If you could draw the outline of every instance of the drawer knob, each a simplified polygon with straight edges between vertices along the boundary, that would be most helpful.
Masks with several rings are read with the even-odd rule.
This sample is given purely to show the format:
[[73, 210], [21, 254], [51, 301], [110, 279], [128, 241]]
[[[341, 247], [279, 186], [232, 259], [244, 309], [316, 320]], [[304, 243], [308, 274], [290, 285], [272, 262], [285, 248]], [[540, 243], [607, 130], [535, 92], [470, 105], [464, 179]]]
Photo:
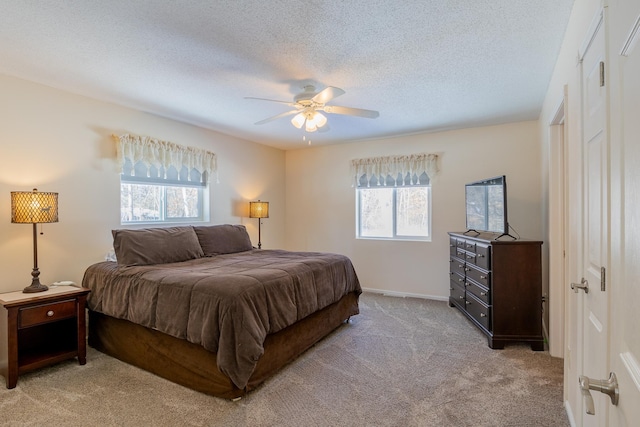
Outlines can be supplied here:
[[465, 279], [459, 278], [458, 277], [458, 281], [461, 282]]
[[483, 257], [485, 256], [482, 254], [477, 254], [477, 256], [482, 258]]
[[467, 301], [464, 302], [468, 305], [472, 304], [471, 303], [471, 302], [467, 300]]
[[48, 317], [52, 317], [54, 315], [54, 311], [53, 310], [49, 310], [46, 314]]
[[484, 279], [483, 280], [487, 278], [486, 276], [482, 275], [480, 275], [480, 279]]
[[452, 287], [450, 287], [450, 291], [453, 291], [455, 289]]
[[486, 314], [484, 313], [480, 313], [480, 317], [486, 317]]
[[464, 299], [464, 296], [462, 295], [458, 297], [460, 298], [458, 299]]
[[480, 293], [481, 296], [486, 296], [486, 292], [482, 291]]

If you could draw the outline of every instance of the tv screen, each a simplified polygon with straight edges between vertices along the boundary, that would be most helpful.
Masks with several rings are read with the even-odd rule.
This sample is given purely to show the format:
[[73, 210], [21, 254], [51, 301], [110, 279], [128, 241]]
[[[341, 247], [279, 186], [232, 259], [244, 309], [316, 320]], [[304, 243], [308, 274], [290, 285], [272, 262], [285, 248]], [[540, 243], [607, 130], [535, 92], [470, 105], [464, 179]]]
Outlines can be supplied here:
[[507, 206], [506, 178], [505, 175], [466, 184], [465, 189], [466, 211], [466, 226], [468, 230], [489, 232], [508, 233]]

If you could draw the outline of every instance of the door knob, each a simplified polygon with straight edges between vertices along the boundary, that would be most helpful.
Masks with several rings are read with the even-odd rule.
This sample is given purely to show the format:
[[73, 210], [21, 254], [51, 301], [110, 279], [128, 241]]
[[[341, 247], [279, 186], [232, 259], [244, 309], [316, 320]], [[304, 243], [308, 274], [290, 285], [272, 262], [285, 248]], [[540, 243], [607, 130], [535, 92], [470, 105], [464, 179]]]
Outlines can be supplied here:
[[580, 284], [571, 282], [571, 289], [573, 289], [575, 293], [579, 293], [578, 292], [579, 289], [583, 289], [585, 293], [589, 293], [588, 281], [584, 278], [582, 278]]
[[612, 404], [617, 406], [619, 399], [619, 389], [617, 379], [614, 373], [611, 371], [610, 376], [607, 380], [593, 380], [585, 376], [579, 376], [579, 383], [582, 395], [586, 405], [586, 413], [592, 415], [596, 414], [595, 413], [594, 401], [589, 390], [599, 391], [609, 396]]

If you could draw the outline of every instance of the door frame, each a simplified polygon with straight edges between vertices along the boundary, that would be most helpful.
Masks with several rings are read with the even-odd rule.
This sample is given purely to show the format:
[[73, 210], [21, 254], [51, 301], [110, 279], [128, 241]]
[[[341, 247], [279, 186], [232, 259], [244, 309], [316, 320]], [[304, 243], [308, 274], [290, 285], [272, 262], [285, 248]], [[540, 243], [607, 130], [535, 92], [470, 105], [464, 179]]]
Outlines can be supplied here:
[[568, 224], [567, 200], [568, 188], [567, 145], [568, 138], [567, 134], [568, 126], [566, 126], [568, 88], [566, 84], [563, 88], [563, 96], [549, 124], [549, 151], [548, 155], [549, 173], [548, 181], [549, 195], [548, 215], [549, 221], [548, 235], [549, 247], [548, 254], [549, 264], [549, 281], [546, 305], [549, 315], [549, 324], [545, 325], [547, 334], [550, 355], [554, 357], [563, 358], [565, 345], [565, 306], [568, 278], [567, 269], [566, 247]]

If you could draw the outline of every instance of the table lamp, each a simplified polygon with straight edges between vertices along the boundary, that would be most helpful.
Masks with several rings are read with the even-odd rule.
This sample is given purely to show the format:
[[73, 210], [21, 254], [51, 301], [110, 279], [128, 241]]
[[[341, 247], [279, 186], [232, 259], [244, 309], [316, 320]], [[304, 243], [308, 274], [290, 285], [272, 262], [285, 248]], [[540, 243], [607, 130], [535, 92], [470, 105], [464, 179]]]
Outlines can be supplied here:
[[255, 202], [250, 202], [250, 207], [249, 218], [258, 218], [259, 228], [259, 236], [258, 249], [261, 249], [261, 218], [269, 218], [269, 202], [262, 202], [259, 200]]
[[37, 234], [36, 227], [38, 223], [49, 223], [58, 222], [58, 193], [46, 192], [39, 192], [35, 189], [31, 192], [11, 192], [11, 223], [27, 223], [33, 225], [33, 231], [34, 265], [32, 273], [32, 281], [31, 285], [23, 289], [23, 293], [32, 293], [46, 291], [48, 287], [40, 283], [37, 256]]

